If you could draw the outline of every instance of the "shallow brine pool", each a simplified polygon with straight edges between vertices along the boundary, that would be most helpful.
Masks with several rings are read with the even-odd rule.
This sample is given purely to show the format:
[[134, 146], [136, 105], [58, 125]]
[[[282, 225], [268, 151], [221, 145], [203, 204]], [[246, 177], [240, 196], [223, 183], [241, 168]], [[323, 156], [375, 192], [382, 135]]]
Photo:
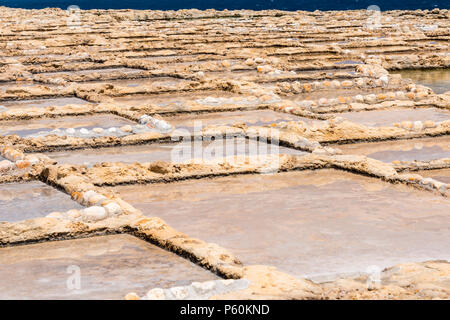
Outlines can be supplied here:
[[376, 142], [339, 145], [336, 147], [342, 150], [344, 154], [355, 154], [362, 155], [385, 162], [390, 163], [394, 161], [428, 161], [437, 159], [448, 158], [450, 157], [450, 136], [442, 136], [440, 137], [436, 137], [405, 140], [399, 140]]
[[47, 216], [50, 212], [60, 211], [64, 212], [73, 209], [79, 209], [83, 207], [75, 201], [72, 200], [70, 196], [50, 186], [38, 181], [26, 182], [0, 184], [0, 221], [5, 221], [12, 222]]
[[129, 235], [113, 235], [82, 239], [51, 242], [4, 248], [0, 248], [0, 299], [122, 299], [128, 292], [135, 292], [142, 296], [149, 290], [156, 287], [165, 288], [188, 285], [195, 281], [205, 281], [219, 279], [214, 274], [174, 254]]
[[449, 259], [450, 249], [446, 244], [450, 241], [449, 199], [402, 185], [393, 185], [376, 179], [334, 170], [315, 171], [293, 172], [268, 175], [244, 175], [162, 184], [117, 186], [110, 189], [149, 216], [158, 216], [175, 228], [191, 236], [216, 243], [231, 250], [246, 264], [262, 264], [271, 265], [297, 276], [314, 275], [365, 271], [370, 265], [377, 265], [381, 268], [402, 262], [432, 259]]
[[178, 163], [188, 161], [192, 159], [214, 160], [218, 160], [233, 156], [254, 156], [270, 154], [287, 154], [304, 155], [308, 153], [297, 150], [266, 143], [262, 141], [250, 140], [243, 138], [232, 138], [212, 141], [197, 141], [165, 143], [161, 144], [157, 143], [151, 144], [98, 148], [92, 149], [73, 150], [50, 152], [44, 153], [49, 157], [61, 164], [80, 164], [88, 166], [103, 162], [141, 163], [159, 161], [169, 161]]
[[403, 78], [408, 78], [414, 81], [415, 83], [423, 85], [431, 88], [435, 93], [440, 94], [450, 91], [450, 68], [445, 69], [435, 69], [413, 70], [405, 70], [395, 71], [396, 74], [401, 74]]
[[62, 97], [60, 98], [37, 99], [19, 100], [0, 101], [0, 105], [12, 110], [19, 109], [24, 109], [33, 107], [38, 108], [55, 107], [69, 105], [78, 105], [89, 104], [90, 102], [79, 98], [73, 97]]
[[308, 123], [312, 123], [314, 120], [307, 118], [301, 117], [286, 113], [271, 111], [273, 110], [253, 110], [249, 111], [238, 111], [214, 113], [192, 114], [182, 114], [164, 118], [167, 122], [171, 124], [174, 128], [200, 132], [204, 128], [210, 126], [230, 126], [234, 124], [245, 124], [248, 126], [262, 126], [274, 123], [294, 121], [302, 121]]
[[52, 130], [57, 130], [52, 133], [61, 135], [65, 134], [66, 130], [70, 128], [75, 130], [82, 129], [90, 130], [94, 128], [104, 128], [119, 127], [127, 125], [135, 125], [136, 123], [130, 120], [113, 115], [92, 115], [88, 116], [73, 116], [53, 118], [42, 118], [27, 120], [0, 121], [0, 135], [11, 135], [15, 134], [21, 137], [26, 137], [32, 135], [47, 134], [51, 134]]
[[450, 119], [450, 112], [445, 110], [433, 108], [417, 108], [415, 109], [400, 109], [382, 110], [370, 111], [352, 112], [342, 113], [338, 115], [349, 121], [367, 126], [380, 127], [392, 126], [396, 123], [400, 123], [404, 121], [422, 121], [422, 122], [430, 120], [436, 122], [446, 121]]

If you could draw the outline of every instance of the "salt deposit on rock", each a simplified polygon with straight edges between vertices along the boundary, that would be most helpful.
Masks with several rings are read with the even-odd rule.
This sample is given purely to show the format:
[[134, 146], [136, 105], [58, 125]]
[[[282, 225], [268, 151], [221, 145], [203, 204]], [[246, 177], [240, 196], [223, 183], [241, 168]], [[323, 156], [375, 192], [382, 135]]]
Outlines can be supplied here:
[[94, 222], [102, 220], [107, 218], [108, 214], [105, 208], [98, 206], [94, 206], [81, 210], [82, 220], [86, 222]]
[[227, 280], [220, 280], [201, 282], [193, 282], [191, 285], [182, 287], [175, 287], [168, 289], [155, 288], [149, 291], [143, 298], [145, 300], [203, 300], [208, 299], [215, 295], [223, 294], [235, 291], [243, 290], [248, 288], [250, 283], [247, 279], [239, 279], [237, 280], [229, 279]]

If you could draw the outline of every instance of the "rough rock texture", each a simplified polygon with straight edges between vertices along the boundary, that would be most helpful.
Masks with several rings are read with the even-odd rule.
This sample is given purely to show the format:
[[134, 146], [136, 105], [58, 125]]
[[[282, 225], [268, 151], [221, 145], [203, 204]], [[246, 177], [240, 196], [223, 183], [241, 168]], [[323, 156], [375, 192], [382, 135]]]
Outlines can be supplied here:
[[[68, 194], [86, 208], [64, 212], [49, 212], [49, 216], [14, 223], [0, 222], [0, 247], [115, 233], [129, 233], [178, 254], [227, 279], [249, 279], [249, 288], [216, 295], [218, 299], [449, 299], [449, 262], [443, 261], [404, 264], [384, 270], [375, 281], [372, 276], [344, 277], [325, 283], [315, 283], [306, 279], [297, 279], [270, 266], [243, 265], [228, 249], [179, 232], [157, 217], [148, 218], [131, 205], [103, 187], [111, 185], [163, 182], [238, 174], [274, 173], [283, 171], [333, 168], [371, 176], [393, 183], [401, 183], [447, 197], [450, 191], [447, 184], [415, 173], [419, 170], [449, 168], [449, 158], [426, 161], [405, 161], [388, 164], [360, 155], [348, 155], [330, 144], [406, 139], [449, 135], [450, 119], [406, 121], [400, 120], [383, 127], [366, 126], [342, 119], [348, 113], [380, 110], [438, 108], [443, 112], [450, 109], [450, 92], [435, 94], [432, 89], [394, 73], [397, 69], [450, 68], [449, 45], [450, 10], [383, 12], [376, 22], [368, 11], [288, 12], [275, 10], [253, 11], [180, 10], [176, 11], [96, 10], [72, 12], [58, 9], [26, 10], [1, 8], [0, 13], [2, 39], [0, 45], [0, 183], [40, 180]], [[102, 161], [91, 166], [77, 165], [60, 165], [50, 157], [34, 153], [60, 150], [75, 153], [78, 149], [167, 143], [184, 138], [186, 142], [192, 139], [228, 138], [236, 136], [276, 143], [288, 148], [304, 151], [306, 155], [272, 154], [256, 157], [248, 154], [228, 158], [194, 159], [181, 163], [159, 161], [130, 164]], [[224, 112], [257, 111], [276, 111], [279, 115], [299, 117], [292, 121], [241, 119], [204, 126], [200, 131], [186, 133], [170, 123], [171, 116], [210, 115], [219, 120]], [[39, 129], [34, 121], [42, 121], [60, 127], [68, 117], [118, 116], [130, 122], [119, 136], [100, 128], [71, 127], [42, 136], [19, 136], [20, 130]], [[164, 131], [140, 122], [143, 116], [165, 121], [172, 130]], [[138, 299], [138, 295], [129, 293], [126, 299]], [[1, 133], [14, 127], [12, 134]]]

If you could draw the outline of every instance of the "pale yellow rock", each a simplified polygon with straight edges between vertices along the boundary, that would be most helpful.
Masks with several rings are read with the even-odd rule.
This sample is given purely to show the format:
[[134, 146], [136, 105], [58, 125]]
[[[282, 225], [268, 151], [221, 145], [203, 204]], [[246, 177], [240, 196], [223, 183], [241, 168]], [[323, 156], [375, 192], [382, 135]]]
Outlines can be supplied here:
[[123, 126], [119, 129], [122, 131], [128, 133], [132, 132], [132, 127], [130, 125], [127, 125]]
[[423, 123], [423, 124], [425, 128], [432, 128], [436, 127], [436, 125], [434, 121], [428, 120]]
[[401, 122], [401, 126], [404, 130], [405, 129], [409, 130], [413, 128], [413, 123], [410, 121], [403, 121]]
[[124, 298], [124, 300], [141, 300], [139, 296], [136, 293], [132, 292], [130, 293], [128, 293]]
[[256, 63], [255, 62], [253, 59], [249, 58], [245, 61], [245, 64], [248, 66], [252, 66]]
[[230, 61], [226, 60], [222, 60], [224, 61], [221, 61], [221, 65], [226, 68], [229, 68], [231, 65]]

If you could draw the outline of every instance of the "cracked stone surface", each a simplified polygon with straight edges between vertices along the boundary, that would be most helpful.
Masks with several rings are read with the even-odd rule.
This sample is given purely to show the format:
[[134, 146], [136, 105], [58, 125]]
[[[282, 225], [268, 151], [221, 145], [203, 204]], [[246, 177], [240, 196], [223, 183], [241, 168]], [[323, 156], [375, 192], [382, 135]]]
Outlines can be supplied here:
[[[155, 298], [182, 299], [188, 296], [205, 299], [449, 299], [449, 213], [450, 53], [448, 38], [450, 10], [382, 11], [378, 27], [371, 25], [368, 10], [309, 12], [230, 10], [139, 11], [135, 10], [80, 11], [82, 25], [70, 24], [71, 13], [61, 9], [25, 10], [2, 7], [0, 11], [0, 222], [0, 270], [1, 298], [34, 298], [151, 299]], [[68, 264], [81, 266], [81, 291], [66, 291]], [[228, 291], [225, 284], [247, 284]], [[187, 152], [173, 156], [176, 146]], [[201, 121], [201, 130], [193, 130], [194, 123]]]

